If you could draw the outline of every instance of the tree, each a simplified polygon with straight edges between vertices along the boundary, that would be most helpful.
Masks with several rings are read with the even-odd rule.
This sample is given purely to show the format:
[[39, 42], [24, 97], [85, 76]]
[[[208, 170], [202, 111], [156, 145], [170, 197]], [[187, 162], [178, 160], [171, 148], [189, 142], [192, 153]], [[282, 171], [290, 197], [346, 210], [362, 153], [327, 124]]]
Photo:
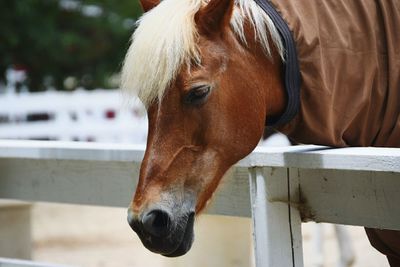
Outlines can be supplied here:
[[107, 79], [114, 73], [118, 72], [129, 42], [133, 29], [134, 21], [141, 13], [140, 7], [137, 0], [83, 0], [79, 1], [71, 0], [25, 0], [23, 1], [0, 1], [0, 15], [2, 19], [0, 34], [0, 76], [4, 77], [5, 69], [12, 65], [24, 65], [28, 72], [29, 88], [33, 91], [43, 90], [45, 77], [52, 77], [56, 88], [62, 88], [63, 80], [69, 76], [75, 76], [83, 86], [91, 88], [98, 87], [107, 87]]

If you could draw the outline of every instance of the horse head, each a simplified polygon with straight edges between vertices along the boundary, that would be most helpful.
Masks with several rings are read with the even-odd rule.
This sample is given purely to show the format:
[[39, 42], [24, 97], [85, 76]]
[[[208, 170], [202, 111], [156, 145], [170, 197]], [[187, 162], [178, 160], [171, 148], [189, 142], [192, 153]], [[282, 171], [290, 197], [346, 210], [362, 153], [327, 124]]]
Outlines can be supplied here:
[[190, 248], [193, 241], [193, 231], [194, 217], [204, 209], [226, 171], [234, 164], [252, 151], [262, 136], [267, 116], [277, 116], [284, 110], [285, 102], [281, 73], [281, 46], [276, 31], [266, 17], [253, 1], [242, 0], [235, 3], [231, 0], [164, 0], [159, 3], [153, 0], [140, 0], [146, 12], [140, 19], [124, 64], [122, 75], [122, 87], [136, 93], [148, 109], [149, 128], [146, 152], [141, 166], [139, 182], [128, 212], [128, 222], [149, 250], [170, 257], [185, 254]]

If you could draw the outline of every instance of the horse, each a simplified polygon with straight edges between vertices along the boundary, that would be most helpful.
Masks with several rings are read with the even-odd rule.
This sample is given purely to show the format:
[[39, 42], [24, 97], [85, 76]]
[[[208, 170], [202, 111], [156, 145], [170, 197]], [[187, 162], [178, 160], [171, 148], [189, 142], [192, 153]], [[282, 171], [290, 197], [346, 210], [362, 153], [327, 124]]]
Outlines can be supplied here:
[[[400, 2], [381, 0], [336, 1], [251, 0], [140, 0], [145, 14], [139, 20], [122, 68], [121, 89], [138, 96], [147, 109], [149, 130], [146, 149], [135, 193], [128, 209], [128, 222], [146, 248], [153, 252], [169, 257], [184, 255], [192, 246], [194, 220], [206, 207], [226, 171], [255, 148], [263, 133], [265, 126], [273, 127], [298, 142], [326, 145], [334, 147], [357, 146], [400, 146], [400, 50], [397, 45], [400, 41], [400, 35], [395, 33], [400, 25]], [[387, 256], [391, 266], [400, 266], [399, 232], [366, 228], [371, 244]]]

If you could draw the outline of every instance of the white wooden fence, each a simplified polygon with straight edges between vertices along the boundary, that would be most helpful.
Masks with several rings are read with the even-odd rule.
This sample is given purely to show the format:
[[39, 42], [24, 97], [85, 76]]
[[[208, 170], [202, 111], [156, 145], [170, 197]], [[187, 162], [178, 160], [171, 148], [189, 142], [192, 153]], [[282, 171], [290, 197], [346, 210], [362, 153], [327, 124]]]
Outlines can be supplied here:
[[[132, 143], [145, 143], [147, 136], [147, 120], [144, 109], [140, 101], [133, 99], [129, 101], [124, 100], [121, 92], [116, 90], [99, 90], [89, 91], [80, 89], [72, 92], [49, 91], [38, 93], [23, 93], [19, 94], [9, 93], [0, 95], [0, 139], [38, 139], [72, 141], [95, 141], [121, 143], [125, 142]], [[41, 120], [33, 121], [28, 119], [35, 117], [42, 117]]]
[[[253, 217], [256, 258], [256, 266], [283, 267], [303, 267], [301, 228], [301, 221], [313, 221], [365, 226], [384, 229], [400, 230], [400, 149], [386, 148], [352, 148], [334, 149], [318, 146], [293, 146], [295, 147], [273, 148], [259, 147], [247, 157], [239, 162], [225, 179], [207, 212], [214, 214]], [[127, 207], [137, 182], [139, 169], [144, 151], [144, 146], [82, 143], [25, 141], [0, 141], [0, 198], [9, 198], [26, 200]]]

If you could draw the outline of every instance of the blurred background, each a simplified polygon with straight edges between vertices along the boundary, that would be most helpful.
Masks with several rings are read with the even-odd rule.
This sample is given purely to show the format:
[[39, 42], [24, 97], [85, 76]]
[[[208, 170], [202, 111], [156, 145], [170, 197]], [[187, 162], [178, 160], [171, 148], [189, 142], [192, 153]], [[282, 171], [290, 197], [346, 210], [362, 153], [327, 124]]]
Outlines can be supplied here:
[[22, 1], [0, 1], [1, 24], [0, 43], [0, 138], [46, 140], [119, 142], [141, 143], [145, 142], [147, 127], [145, 113], [139, 101], [125, 99], [117, 89], [119, 84], [119, 73], [130, 38], [135, 26], [135, 21], [141, 13], [138, 1], [124, 0], [117, 1], [111, 0], [104, 1], [86, 0], [26, 0]]
[[[2, 0], [0, 6], [0, 139], [48, 140], [145, 144], [147, 132], [147, 121], [144, 108], [138, 100], [126, 97], [117, 90], [119, 82], [119, 71], [138, 17], [142, 13], [137, 0], [31, 0], [9, 1]], [[0, 204], [0, 240], [15, 240], [1, 245], [0, 257], [16, 257], [71, 266], [91, 266], [95, 267], [118, 266], [221, 266], [218, 257], [230, 257], [229, 266], [252, 266], [251, 219], [204, 215], [197, 221], [195, 246], [188, 255], [179, 259], [169, 259], [147, 252], [126, 222], [126, 209], [37, 203], [33, 204], [2, 200]], [[340, 256], [334, 227], [303, 223], [303, 230], [305, 266], [338, 266]], [[349, 227], [346, 231], [349, 237], [349, 260], [359, 267], [388, 266], [385, 259], [370, 246], [363, 229], [359, 227]], [[13, 239], [17, 234], [6, 226], [14, 224], [16, 232], [27, 231], [32, 234], [32, 244]], [[274, 135], [267, 141], [259, 145], [291, 145], [284, 136]], [[25, 243], [26, 250], [20, 249], [18, 242]]]
[[[17, 84], [17, 92], [24, 91], [35, 92], [46, 91], [52, 88], [59, 90], [73, 90], [79, 87], [87, 89], [105, 88], [112, 89], [117, 87], [119, 69], [127, 47], [129, 38], [135, 26], [135, 20], [141, 13], [138, 1], [120, 0], [26, 0], [22, 1], [0, 1], [1, 18], [0, 47], [0, 75], [3, 89], [9, 82]], [[16, 71], [18, 78], [12, 77], [16, 75]]]

